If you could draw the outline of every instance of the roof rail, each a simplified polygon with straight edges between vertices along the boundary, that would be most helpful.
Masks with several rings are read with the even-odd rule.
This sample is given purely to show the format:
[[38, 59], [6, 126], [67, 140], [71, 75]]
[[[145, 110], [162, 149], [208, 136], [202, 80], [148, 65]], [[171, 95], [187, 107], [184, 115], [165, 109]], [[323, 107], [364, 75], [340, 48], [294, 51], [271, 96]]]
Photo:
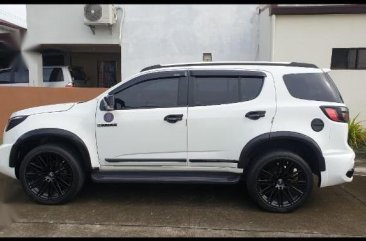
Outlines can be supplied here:
[[206, 66], [227, 65], [255, 65], [276, 66], [284, 66], [297, 67], [314, 68], [318, 68], [316, 65], [308, 63], [292, 62], [287, 63], [273, 62], [202, 62], [200, 63], [187, 63], [181, 64], [161, 65], [160, 64], [149, 66], [144, 68], [139, 72], [143, 72], [149, 70], [162, 68], [169, 67], [180, 67], [199, 66]]

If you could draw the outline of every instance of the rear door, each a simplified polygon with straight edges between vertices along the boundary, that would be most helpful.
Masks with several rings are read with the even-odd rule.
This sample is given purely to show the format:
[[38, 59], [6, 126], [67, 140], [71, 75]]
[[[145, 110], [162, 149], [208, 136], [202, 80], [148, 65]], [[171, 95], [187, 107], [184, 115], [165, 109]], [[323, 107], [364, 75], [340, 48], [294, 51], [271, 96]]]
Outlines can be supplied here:
[[215, 167], [236, 167], [243, 147], [252, 139], [261, 134], [270, 132], [272, 119], [275, 114], [276, 105], [275, 92], [272, 76], [268, 73], [256, 71], [230, 70], [197, 70], [190, 72], [189, 89], [188, 130], [188, 157], [190, 166]]

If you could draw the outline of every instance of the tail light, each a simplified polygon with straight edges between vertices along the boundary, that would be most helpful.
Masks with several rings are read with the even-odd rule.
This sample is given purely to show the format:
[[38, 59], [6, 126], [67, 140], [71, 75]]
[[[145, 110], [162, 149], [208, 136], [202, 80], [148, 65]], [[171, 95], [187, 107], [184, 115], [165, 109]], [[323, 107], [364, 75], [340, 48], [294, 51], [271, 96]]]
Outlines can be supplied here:
[[71, 82], [69, 83], [64, 87], [74, 87], [73, 83]]
[[349, 111], [347, 107], [339, 106], [321, 106], [320, 108], [327, 117], [333, 121], [347, 123], [349, 120]]

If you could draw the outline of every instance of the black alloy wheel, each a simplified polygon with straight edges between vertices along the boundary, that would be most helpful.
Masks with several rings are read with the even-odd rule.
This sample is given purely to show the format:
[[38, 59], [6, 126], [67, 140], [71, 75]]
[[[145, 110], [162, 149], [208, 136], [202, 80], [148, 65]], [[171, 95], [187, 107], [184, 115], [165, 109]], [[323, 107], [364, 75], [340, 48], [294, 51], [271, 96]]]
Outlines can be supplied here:
[[20, 179], [24, 188], [28, 195], [36, 201], [43, 204], [58, 204], [63, 203], [71, 199], [78, 193], [82, 186], [84, 181], [84, 174], [77, 160], [77, 156], [66, 147], [54, 145], [43, 145], [35, 148], [26, 155], [20, 166]]
[[274, 153], [270, 153], [259, 159], [257, 163], [255, 163], [250, 171], [247, 182], [248, 191], [252, 198], [263, 208], [269, 211], [278, 212], [290, 212], [303, 204], [311, 192], [313, 183], [313, 178], [311, 170], [305, 161], [299, 156], [290, 152], [276, 152]]
[[73, 177], [71, 168], [63, 158], [63, 157], [55, 153], [49, 152], [50, 153], [45, 152], [39, 154], [32, 158], [25, 170], [25, 178], [28, 185], [33, 194], [38, 196], [43, 199], [49, 200], [61, 197], [70, 191], [72, 183]]

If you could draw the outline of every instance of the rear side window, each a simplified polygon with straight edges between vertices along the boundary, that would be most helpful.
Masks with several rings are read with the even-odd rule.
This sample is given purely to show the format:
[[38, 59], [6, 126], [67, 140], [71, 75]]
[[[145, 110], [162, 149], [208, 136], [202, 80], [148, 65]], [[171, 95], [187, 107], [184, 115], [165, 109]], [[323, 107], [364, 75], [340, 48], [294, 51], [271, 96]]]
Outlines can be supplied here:
[[193, 88], [191, 88], [192, 96], [192, 105], [197, 106], [216, 105], [234, 103], [251, 100], [256, 98], [259, 94], [262, 88], [263, 84], [263, 77], [239, 77], [235, 76], [231, 77], [224, 77], [207, 76], [203, 77], [197, 77], [193, 78]]
[[238, 78], [222, 77], [201, 77], [195, 78], [194, 85], [193, 93], [194, 101], [194, 105], [200, 106], [211, 105], [215, 105], [231, 103], [237, 102], [238, 98], [237, 97], [238, 82]]
[[328, 74], [320, 73], [300, 73], [298, 74], [288, 74], [283, 76], [284, 81], [287, 88], [289, 92], [293, 97], [301, 99], [310, 100], [321, 101], [342, 103], [343, 101], [341, 96], [336, 86], [331, 78]]

